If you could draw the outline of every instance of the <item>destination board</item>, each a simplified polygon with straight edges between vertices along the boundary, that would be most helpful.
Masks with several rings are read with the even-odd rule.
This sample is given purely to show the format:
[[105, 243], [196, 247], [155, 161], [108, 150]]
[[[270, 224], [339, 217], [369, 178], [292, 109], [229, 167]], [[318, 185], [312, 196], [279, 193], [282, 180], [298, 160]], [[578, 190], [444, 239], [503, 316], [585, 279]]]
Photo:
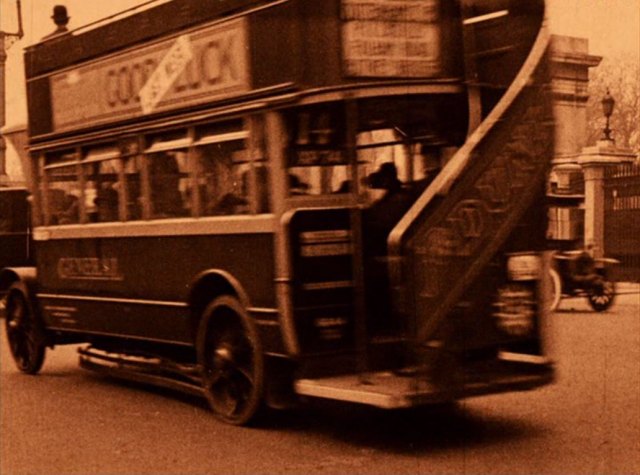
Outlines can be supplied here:
[[341, 4], [343, 65], [345, 75], [360, 77], [401, 77], [414, 78], [435, 76], [441, 72], [440, 48], [441, 36], [439, 22], [439, 2], [435, 0], [343, 0]]

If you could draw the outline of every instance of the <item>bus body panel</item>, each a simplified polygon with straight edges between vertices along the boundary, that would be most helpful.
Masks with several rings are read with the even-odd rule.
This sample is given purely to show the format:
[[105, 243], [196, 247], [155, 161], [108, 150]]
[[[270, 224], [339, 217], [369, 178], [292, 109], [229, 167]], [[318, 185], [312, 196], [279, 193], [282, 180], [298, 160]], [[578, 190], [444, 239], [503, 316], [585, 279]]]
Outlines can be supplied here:
[[[147, 336], [154, 339], [192, 344], [194, 338], [190, 312], [190, 294], [199, 275], [211, 270], [222, 270], [241, 283], [251, 308], [275, 309], [273, 257], [273, 234], [224, 235], [141, 237], [49, 240], [36, 242], [42, 258], [38, 260], [38, 276], [43, 302], [44, 315], [53, 327], [80, 332], [84, 330], [139, 337]], [[267, 315], [264, 319], [275, 319], [275, 312]]]

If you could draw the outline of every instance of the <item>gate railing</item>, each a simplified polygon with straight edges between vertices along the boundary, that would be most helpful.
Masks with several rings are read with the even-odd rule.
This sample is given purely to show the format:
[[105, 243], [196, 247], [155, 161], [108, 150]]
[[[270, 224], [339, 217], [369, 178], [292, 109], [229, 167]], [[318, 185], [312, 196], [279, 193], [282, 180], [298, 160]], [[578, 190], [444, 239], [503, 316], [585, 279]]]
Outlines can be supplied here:
[[640, 281], [640, 246], [638, 246], [638, 237], [640, 233], [640, 163], [625, 163], [606, 168], [604, 173], [605, 217], [605, 254], [621, 261], [616, 276], [617, 280]]

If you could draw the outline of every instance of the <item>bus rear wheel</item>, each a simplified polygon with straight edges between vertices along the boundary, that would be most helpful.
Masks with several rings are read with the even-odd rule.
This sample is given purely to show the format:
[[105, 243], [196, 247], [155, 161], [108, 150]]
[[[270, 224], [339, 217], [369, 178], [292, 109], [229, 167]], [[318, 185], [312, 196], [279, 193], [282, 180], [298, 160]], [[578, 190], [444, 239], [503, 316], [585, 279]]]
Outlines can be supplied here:
[[22, 289], [16, 286], [12, 286], [7, 297], [5, 324], [7, 338], [12, 356], [19, 370], [27, 374], [35, 374], [39, 372], [44, 362], [46, 348], [43, 328], [31, 309], [27, 297]]
[[264, 358], [255, 325], [237, 299], [230, 296], [222, 296], [217, 298], [207, 306], [200, 324], [198, 336], [198, 356], [201, 367], [204, 393], [214, 414], [222, 421], [236, 425], [245, 425], [254, 420], [262, 406], [264, 387]]

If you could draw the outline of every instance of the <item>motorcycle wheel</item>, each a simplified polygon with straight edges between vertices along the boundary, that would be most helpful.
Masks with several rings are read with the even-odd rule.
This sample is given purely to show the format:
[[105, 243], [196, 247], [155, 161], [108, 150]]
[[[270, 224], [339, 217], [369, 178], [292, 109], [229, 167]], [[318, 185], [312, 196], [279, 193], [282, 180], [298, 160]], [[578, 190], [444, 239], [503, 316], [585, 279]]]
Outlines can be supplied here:
[[615, 282], [609, 281], [605, 281], [600, 285], [589, 290], [587, 296], [589, 303], [593, 310], [600, 312], [607, 310], [613, 303], [615, 298], [616, 293]]
[[549, 300], [549, 310], [554, 311], [558, 308], [562, 295], [562, 283], [561, 278], [558, 272], [555, 269], [551, 268], [549, 270], [550, 284], [551, 294]]

